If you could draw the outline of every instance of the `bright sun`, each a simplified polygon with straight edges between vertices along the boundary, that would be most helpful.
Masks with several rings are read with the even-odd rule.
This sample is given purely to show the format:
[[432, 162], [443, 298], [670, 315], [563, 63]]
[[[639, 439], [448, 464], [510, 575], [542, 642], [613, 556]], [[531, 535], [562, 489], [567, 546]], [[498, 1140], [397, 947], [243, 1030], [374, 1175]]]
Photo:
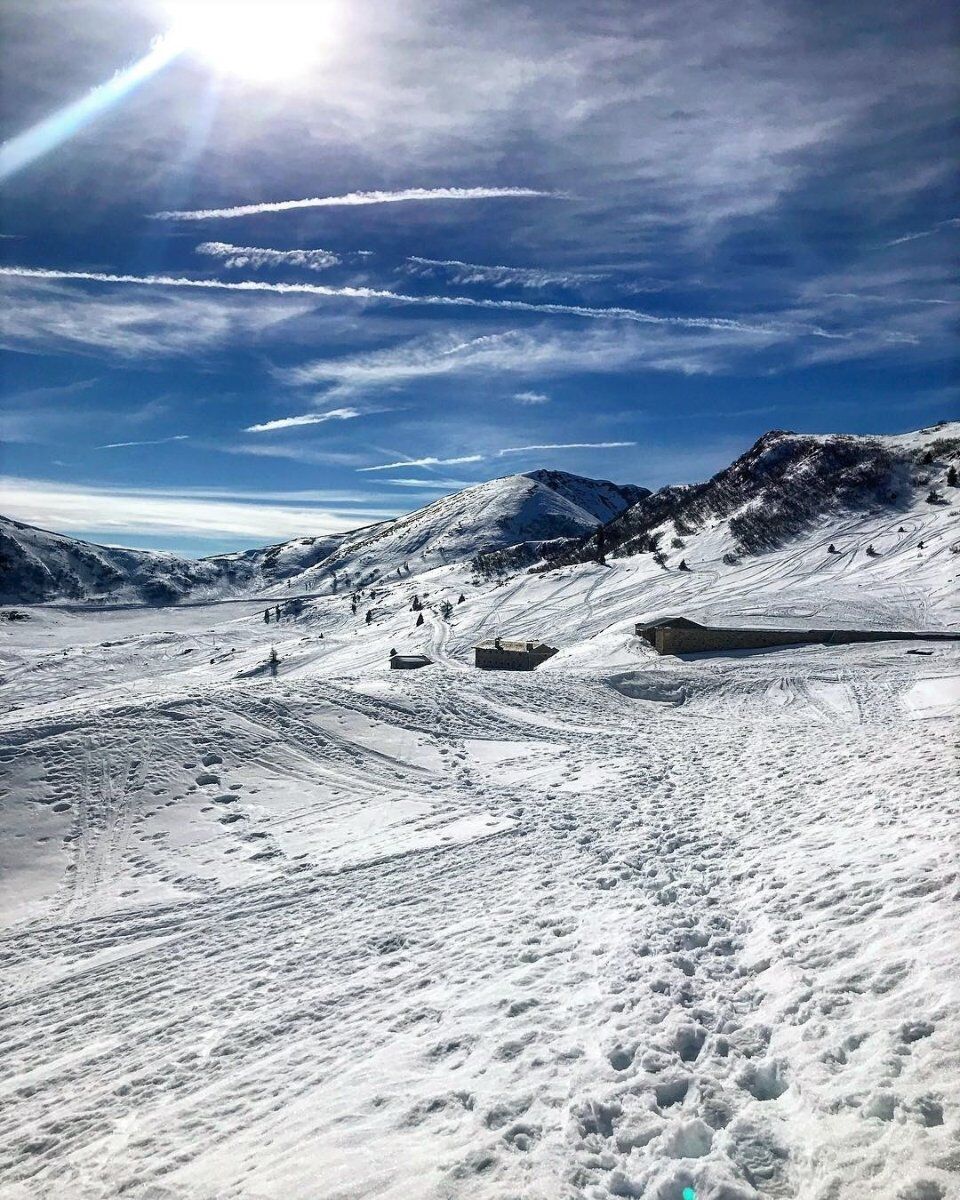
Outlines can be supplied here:
[[324, 0], [205, 0], [177, 0], [168, 4], [169, 38], [185, 52], [195, 55], [217, 72], [260, 82], [282, 81], [303, 73], [329, 49], [337, 35], [337, 6]]

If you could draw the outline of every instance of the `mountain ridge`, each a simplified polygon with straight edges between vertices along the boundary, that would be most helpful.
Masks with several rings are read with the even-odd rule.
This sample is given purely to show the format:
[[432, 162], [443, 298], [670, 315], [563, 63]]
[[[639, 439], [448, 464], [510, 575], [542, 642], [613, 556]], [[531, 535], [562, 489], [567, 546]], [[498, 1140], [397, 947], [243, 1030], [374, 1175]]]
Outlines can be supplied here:
[[542, 470], [499, 477], [445, 496], [411, 513], [339, 534], [301, 537], [251, 550], [190, 559], [169, 552], [110, 547], [31, 526], [11, 518], [0, 517], [0, 603], [32, 603], [68, 600], [122, 599], [162, 605], [186, 598], [260, 591], [296, 581], [301, 589], [364, 586], [390, 573], [411, 575], [440, 562], [468, 560], [481, 549], [493, 550], [509, 544], [584, 534], [649, 493], [648, 489], [554, 471]]
[[332, 535], [301, 537], [255, 549], [191, 560], [166, 552], [107, 547], [0, 517], [0, 604], [24, 604], [66, 600], [174, 604], [181, 600], [254, 597], [295, 586], [299, 594], [354, 592], [456, 564], [479, 580], [649, 554], [666, 569], [700, 559], [733, 567], [743, 558], [778, 549], [816, 525], [846, 514], [874, 509], [894, 514], [926, 499], [931, 506], [950, 506], [955, 497], [946, 480], [951, 466], [960, 463], [960, 421], [899, 435], [806, 434], [769, 430], [733, 462], [705, 482], [649, 489], [545, 469], [498, 477], [445, 496], [400, 517]]

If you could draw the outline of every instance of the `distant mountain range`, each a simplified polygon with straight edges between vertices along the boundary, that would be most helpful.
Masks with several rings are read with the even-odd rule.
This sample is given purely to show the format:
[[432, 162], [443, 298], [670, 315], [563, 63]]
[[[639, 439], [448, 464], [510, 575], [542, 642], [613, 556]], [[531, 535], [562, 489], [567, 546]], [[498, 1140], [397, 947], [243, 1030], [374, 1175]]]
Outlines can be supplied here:
[[402, 517], [334, 536], [304, 537], [259, 549], [195, 560], [164, 553], [105, 547], [0, 518], [0, 604], [65, 600], [103, 600], [165, 604], [187, 599], [267, 594], [288, 584], [299, 593], [353, 590], [455, 564], [479, 578], [652, 553], [664, 566], [678, 565], [688, 553], [732, 568], [741, 559], [779, 548], [813, 527], [872, 509], [914, 512], [960, 505], [960, 491], [948, 484], [949, 469], [960, 465], [960, 421], [898, 436], [803, 435], [777, 431], [764, 434], [745, 454], [705, 483], [657, 490], [543, 470], [508, 476], [467, 488]]

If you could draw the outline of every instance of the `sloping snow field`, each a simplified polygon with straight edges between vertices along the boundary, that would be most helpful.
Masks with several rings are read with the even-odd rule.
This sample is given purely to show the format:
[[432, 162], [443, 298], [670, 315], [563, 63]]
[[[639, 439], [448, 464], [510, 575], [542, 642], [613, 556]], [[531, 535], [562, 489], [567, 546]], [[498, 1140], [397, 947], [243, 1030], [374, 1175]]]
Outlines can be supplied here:
[[[635, 1197], [670, 1200], [747, 1200], [754, 1197], [944, 1199], [960, 1197], [960, 975], [957, 730], [960, 644], [898, 642], [661, 659], [631, 634], [635, 620], [677, 612], [717, 621], [958, 628], [954, 507], [835, 522], [786, 549], [728, 569], [706, 531], [690, 543], [690, 574], [662, 571], [648, 556], [481, 584], [455, 564], [391, 583], [353, 614], [346, 594], [306, 600], [299, 615], [264, 623], [264, 600], [154, 610], [30, 607], [27, 621], [0, 622], [0, 898], [3, 1000], [0, 1033], [0, 1193], [5, 1199], [262, 1200]], [[534, 674], [473, 671], [469, 646], [491, 634], [544, 636], [562, 651]], [[388, 650], [425, 650], [437, 661], [423, 671], [388, 671]], [[275, 678], [265, 662], [273, 644], [281, 661]], [[416, 628], [415, 591], [426, 605]]]

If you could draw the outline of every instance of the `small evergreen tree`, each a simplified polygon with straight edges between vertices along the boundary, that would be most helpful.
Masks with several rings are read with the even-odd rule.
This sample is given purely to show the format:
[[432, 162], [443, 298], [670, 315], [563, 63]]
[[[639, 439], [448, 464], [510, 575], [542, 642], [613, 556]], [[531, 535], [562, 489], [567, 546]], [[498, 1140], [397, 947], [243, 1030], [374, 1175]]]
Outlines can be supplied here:
[[461, 593], [458, 600], [458, 604], [465, 602], [465, 594]]
[[415, 594], [411, 606], [411, 610], [419, 612], [422, 608], [422, 604], [420, 600], [418, 595]]
[[960, 480], [958, 480], [958, 474], [956, 466], [951, 465], [948, 469], [946, 480], [947, 486], [956, 488], [956, 487], [960, 486]]
[[416, 623], [415, 623], [417, 627], [424, 625], [424, 617], [421, 611], [418, 616]]
[[373, 610], [368, 610], [366, 614], [365, 620], [368, 625], [372, 623], [373, 619]]
[[680, 563], [678, 565], [678, 570], [686, 572], [690, 570], [686, 563], [685, 559], [681, 559]]
[[265, 623], [270, 624], [270, 614], [269, 609], [265, 609], [263, 618]]

